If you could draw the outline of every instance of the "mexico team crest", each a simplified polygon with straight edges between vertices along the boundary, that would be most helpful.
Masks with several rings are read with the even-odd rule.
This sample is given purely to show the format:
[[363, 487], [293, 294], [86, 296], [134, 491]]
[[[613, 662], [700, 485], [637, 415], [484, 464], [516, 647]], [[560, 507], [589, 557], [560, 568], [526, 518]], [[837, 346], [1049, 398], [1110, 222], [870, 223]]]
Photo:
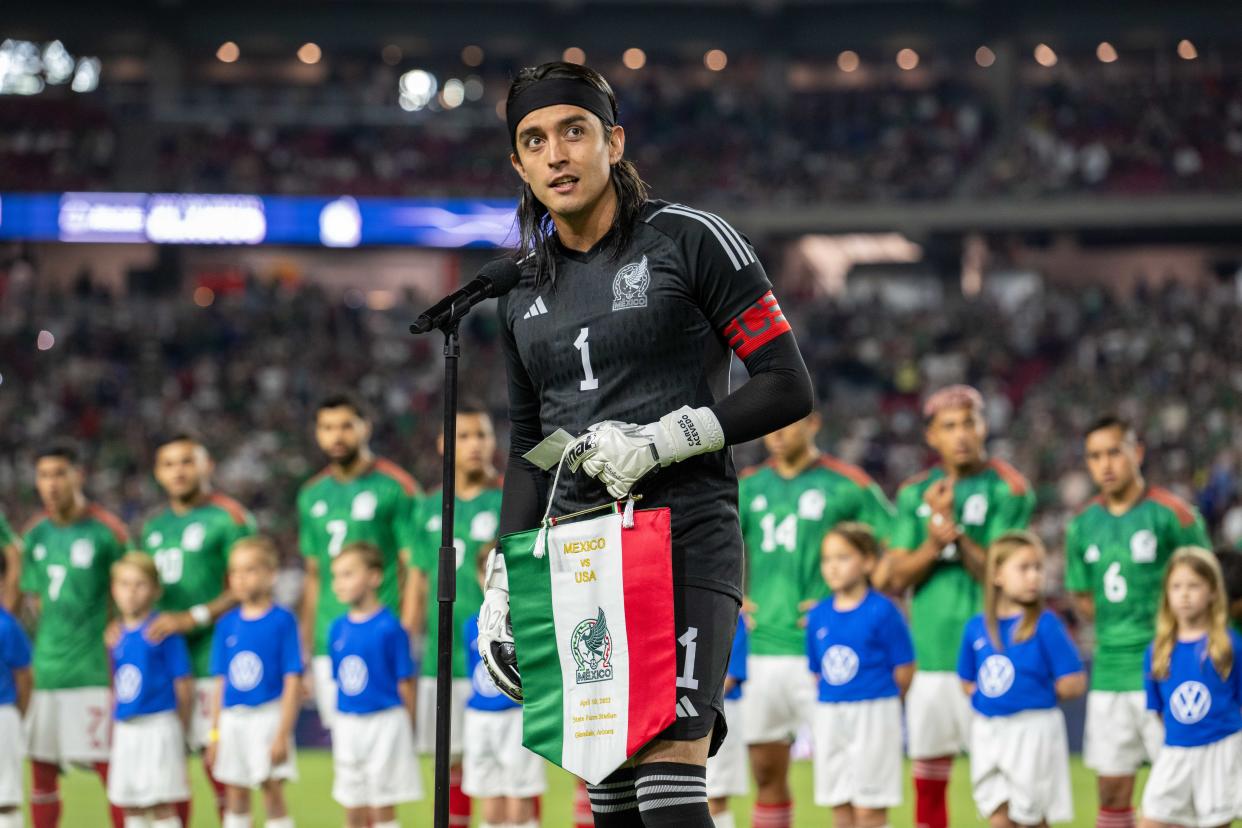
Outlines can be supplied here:
[[647, 303], [646, 292], [650, 283], [647, 257], [644, 255], [640, 262], [625, 265], [615, 275], [613, 284], [614, 300], [612, 307], [613, 311], [630, 308], [646, 307]]
[[576, 676], [576, 683], [581, 684], [611, 680], [613, 676], [613, 668], [611, 663], [612, 649], [612, 640], [607, 627], [604, 611], [601, 607], [595, 619], [585, 619], [576, 626], [571, 635], [570, 646], [577, 665]]

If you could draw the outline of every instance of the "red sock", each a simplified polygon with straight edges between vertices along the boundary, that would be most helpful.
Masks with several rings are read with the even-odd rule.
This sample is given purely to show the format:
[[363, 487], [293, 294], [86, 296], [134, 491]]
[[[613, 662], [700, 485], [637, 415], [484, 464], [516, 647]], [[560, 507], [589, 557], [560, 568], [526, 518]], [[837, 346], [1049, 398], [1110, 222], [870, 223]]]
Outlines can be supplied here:
[[462, 773], [459, 765], [450, 769], [449, 780], [449, 798], [448, 809], [449, 813], [448, 822], [450, 826], [469, 826], [471, 815], [471, 799], [465, 795], [461, 788]]
[[[109, 802], [109, 809], [113, 828], [124, 828], [125, 817], [123, 809], [114, 805]], [[107, 762], [96, 762], [93, 766], [103, 783], [106, 791], [109, 766]]]
[[30, 808], [34, 828], [58, 828], [61, 811], [61, 803], [58, 782], [59, 767], [54, 764], [32, 760], [32, 784]]
[[536, 822], [540, 821], [542, 815], [541, 798], [540, 796], [530, 797], [532, 805], [534, 818]]
[[752, 815], [752, 828], [792, 828], [793, 802], [777, 804], [765, 804], [755, 803]]
[[[202, 766], [207, 778], [215, 793], [215, 801], [216, 809], [219, 821], [223, 824], [223, 818], [226, 799], [225, 798], [226, 786], [215, 778], [209, 765], [205, 761]], [[188, 828], [189, 822], [187, 821], [183, 824]]]
[[594, 828], [594, 821], [589, 796], [584, 782], [579, 781], [576, 788], [573, 806], [573, 822], [574, 828]]
[[1096, 824], [1097, 828], [1135, 828], [1134, 809], [1130, 808], [1113, 809], [1107, 808], [1100, 808]]
[[947, 790], [952, 770], [953, 757], [940, 757], [926, 760], [915, 760], [913, 767], [913, 778], [915, 790], [915, 828], [948, 828]]
[[191, 800], [185, 800], [174, 804], [177, 814], [183, 828], [187, 828], [190, 824], [191, 804]]

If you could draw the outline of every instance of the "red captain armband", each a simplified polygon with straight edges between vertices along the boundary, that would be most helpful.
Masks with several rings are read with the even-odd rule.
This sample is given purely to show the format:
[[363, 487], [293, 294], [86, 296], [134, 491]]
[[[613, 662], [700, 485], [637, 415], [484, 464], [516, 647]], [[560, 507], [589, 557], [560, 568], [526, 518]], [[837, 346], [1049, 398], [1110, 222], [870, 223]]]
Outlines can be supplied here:
[[740, 359], [744, 359], [763, 345], [785, 333], [790, 332], [791, 328], [771, 290], [770, 290], [725, 326], [724, 333], [730, 346]]

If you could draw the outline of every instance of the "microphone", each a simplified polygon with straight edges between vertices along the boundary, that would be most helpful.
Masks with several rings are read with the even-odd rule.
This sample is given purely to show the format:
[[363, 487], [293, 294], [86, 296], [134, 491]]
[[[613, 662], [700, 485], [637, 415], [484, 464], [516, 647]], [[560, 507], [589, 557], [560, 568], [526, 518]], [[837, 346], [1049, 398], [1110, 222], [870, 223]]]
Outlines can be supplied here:
[[501, 258], [490, 262], [482, 268], [474, 279], [446, 297], [418, 316], [409, 329], [412, 334], [421, 334], [450, 325], [461, 319], [470, 309], [485, 299], [501, 297], [515, 287], [520, 278], [520, 269], [515, 261], [509, 258]]

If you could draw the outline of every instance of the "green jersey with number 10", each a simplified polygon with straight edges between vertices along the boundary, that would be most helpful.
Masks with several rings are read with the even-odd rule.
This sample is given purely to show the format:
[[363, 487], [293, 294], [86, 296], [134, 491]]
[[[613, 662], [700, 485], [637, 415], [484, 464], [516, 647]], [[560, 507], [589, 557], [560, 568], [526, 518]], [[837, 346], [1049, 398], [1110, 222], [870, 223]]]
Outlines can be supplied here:
[[[142, 549], [153, 557], [160, 574], [163, 591], [157, 607], [166, 611], [184, 611], [194, 606], [212, 601], [226, 588], [228, 552], [238, 539], [255, 534], [256, 526], [253, 516], [238, 502], [222, 494], [211, 494], [201, 503], [180, 514], [167, 506], [145, 523], [141, 531]], [[185, 636], [190, 653], [195, 676], [200, 679], [210, 676], [209, 664], [212, 635], [211, 627], [192, 631]]]
[[830, 529], [842, 521], [858, 521], [870, 525], [882, 542], [887, 536], [893, 516], [892, 506], [879, 488], [862, 469], [823, 455], [818, 461], [791, 478], [782, 477], [771, 462], [743, 472], [739, 484], [739, 511], [746, 556], [746, 595], [757, 607], [752, 613], [753, 630], [750, 634], [750, 652], [756, 655], [805, 655], [805, 633], [800, 626], [800, 602], [827, 597], [828, 591], [820, 573], [821, 542]]
[[1143, 654], [1153, 639], [1166, 566], [1176, 548], [1190, 545], [1211, 548], [1203, 519], [1192, 506], [1165, 489], [1150, 486], [1137, 503], [1122, 515], [1111, 514], [1100, 497], [1093, 500], [1067, 527], [1065, 547], [1067, 565], [1066, 586], [1071, 592], [1090, 593], [1094, 597], [1096, 640], [1091, 680], [1093, 690], [1120, 692], [1143, 690]]
[[111, 565], [124, 554], [129, 539], [122, 521], [95, 504], [88, 504], [80, 518], [71, 524], [58, 524], [45, 514], [37, 518], [25, 532], [21, 591], [36, 594], [41, 601], [32, 662], [36, 689], [44, 690], [108, 686], [111, 680], [108, 656], [103, 639], [109, 612]]
[[339, 480], [326, 469], [304, 484], [298, 496], [299, 544], [302, 555], [318, 562], [320, 586], [315, 623], [313, 655], [326, 655], [328, 632], [333, 621], [346, 613], [349, 609], [337, 599], [332, 590], [331, 562], [346, 543], [363, 541], [375, 544], [383, 554], [385, 565], [378, 596], [381, 602], [396, 614], [400, 611], [398, 564], [400, 553], [412, 549], [408, 536], [413, 500], [419, 489], [413, 479], [392, 462], [378, 457], [369, 468], [349, 480]]
[[[981, 584], [963, 567], [956, 544], [946, 546], [923, 582], [915, 588], [911, 604], [911, 630], [919, 669], [931, 672], [955, 671], [965, 624], [983, 608]], [[955, 519], [969, 538], [986, 549], [996, 538], [1008, 531], [1026, 528], [1035, 505], [1034, 495], [1024, 477], [1006, 461], [993, 458], [976, 474], [957, 480], [953, 490]], [[892, 554], [911, 554], [926, 540], [931, 510], [923, 497], [932, 484], [946, 477], [944, 469], [938, 465], [903, 484], [897, 498], [897, 519], [890, 543]]]

